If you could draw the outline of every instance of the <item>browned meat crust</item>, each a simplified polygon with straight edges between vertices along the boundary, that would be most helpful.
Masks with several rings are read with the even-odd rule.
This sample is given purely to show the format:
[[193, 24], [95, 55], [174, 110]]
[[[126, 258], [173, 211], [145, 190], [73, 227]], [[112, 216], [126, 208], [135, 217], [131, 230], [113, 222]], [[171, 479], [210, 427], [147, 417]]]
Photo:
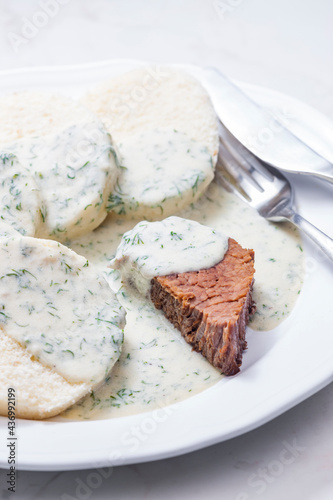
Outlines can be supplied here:
[[193, 349], [205, 356], [210, 363], [226, 375], [233, 375], [238, 372], [242, 362], [242, 352], [247, 346], [245, 338], [246, 326], [250, 314], [254, 313], [255, 306], [252, 300], [253, 276], [255, 271], [254, 266], [254, 250], [243, 249], [235, 240], [229, 238], [229, 246], [223, 260], [211, 268], [193, 272], [188, 272], [153, 278], [151, 290], [151, 298], [156, 308], [162, 310], [167, 318], [181, 333], [187, 342], [192, 345]]

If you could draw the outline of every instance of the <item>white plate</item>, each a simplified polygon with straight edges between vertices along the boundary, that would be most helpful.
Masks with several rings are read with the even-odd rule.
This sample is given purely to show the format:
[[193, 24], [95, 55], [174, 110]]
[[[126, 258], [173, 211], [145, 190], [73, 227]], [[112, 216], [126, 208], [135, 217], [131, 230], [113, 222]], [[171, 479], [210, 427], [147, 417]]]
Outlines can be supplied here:
[[[37, 421], [17, 421], [18, 451], [18, 468], [29, 470], [69, 470], [135, 463], [179, 455], [237, 436], [261, 425], [305, 399], [329, 383], [333, 378], [333, 267], [311, 243], [304, 241], [307, 271], [305, 283], [295, 308], [289, 318], [276, 329], [268, 333], [248, 332], [249, 348], [245, 356], [241, 372], [236, 376], [223, 379], [213, 387], [179, 404], [152, 412], [108, 420], [75, 422]], [[4, 92], [26, 88], [49, 88], [78, 97], [89, 85], [143, 63], [132, 61], [111, 61], [101, 63], [69, 67], [24, 69], [0, 73], [0, 91]], [[284, 110], [293, 115], [290, 126], [333, 161], [333, 125], [327, 118], [303, 103], [282, 94], [258, 87], [241, 84], [245, 91], [261, 104], [270, 108]], [[290, 176], [296, 184], [298, 201], [302, 212], [333, 236], [332, 209], [332, 188], [319, 181]], [[0, 417], [0, 466], [7, 468], [7, 418]], [[199, 78], [200, 68], [182, 66]]]

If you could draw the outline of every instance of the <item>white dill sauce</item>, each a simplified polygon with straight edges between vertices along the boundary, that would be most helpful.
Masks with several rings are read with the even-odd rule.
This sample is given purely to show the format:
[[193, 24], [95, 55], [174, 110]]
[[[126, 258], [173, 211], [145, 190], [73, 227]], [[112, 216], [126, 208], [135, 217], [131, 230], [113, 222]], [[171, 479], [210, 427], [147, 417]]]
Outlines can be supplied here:
[[[100, 389], [65, 412], [63, 416], [75, 419], [113, 418], [146, 411], [180, 401], [200, 392], [219, 381], [222, 376], [201, 355], [191, 350], [190, 346], [182, 339], [181, 335], [148, 300], [129, 288], [122, 287], [118, 272], [107, 268], [125, 231], [132, 229], [137, 222], [109, 216], [100, 228], [72, 243], [71, 248], [104, 270], [113, 289], [119, 289], [118, 298], [127, 311], [127, 323], [125, 329], [125, 339], [121, 356], [115, 366], [107, 383]], [[195, 205], [178, 215], [182, 217], [198, 221], [236, 239], [243, 247], [255, 249], [255, 274], [254, 297], [257, 304], [257, 312], [249, 325], [255, 330], [268, 330], [279, 324], [292, 310], [302, 284], [302, 253], [301, 240], [296, 229], [288, 224], [273, 225], [260, 217], [257, 212], [213, 182], [207, 192]]]
[[151, 281], [155, 276], [165, 276], [174, 273], [193, 271], [209, 268], [215, 265], [222, 260], [228, 248], [228, 237], [222, 233], [192, 220], [171, 216], [161, 221], [151, 222], [141, 221], [132, 229], [124, 234], [114, 259], [110, 262], [110, 266], [121, 271], [122, 280], [135, 287], [142, 295], [149, 297]]

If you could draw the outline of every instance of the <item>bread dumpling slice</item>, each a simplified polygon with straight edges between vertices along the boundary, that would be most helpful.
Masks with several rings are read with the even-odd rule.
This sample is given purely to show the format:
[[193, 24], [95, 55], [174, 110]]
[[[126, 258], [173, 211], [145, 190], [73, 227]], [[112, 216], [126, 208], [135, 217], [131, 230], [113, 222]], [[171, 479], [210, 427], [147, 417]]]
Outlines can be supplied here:
[[41, 137], [52, 134], [55, 134], [71, 126], [84, 123], [88, 123], [96, 119], [93, 113], [81, 104], [74, 100], [68, 97], [50, 92], [38, 91], [23, 91], [4, 94], [0, 95], [0, 139], [1, 145], [10, 144], [21, 138], [36, 137]]
[[[4, 388], [14, 386], [17, 392], [17, 416], [24, 416], [28, 415], [32, 418], [39, 418], [56, 413], [71, 405], [85, 394], [103, 384], [120, 355], [123, 339], [123, 329], [125, 321], [125, 313], [106, 281], [86, 259], [55, 241], [18, 236], [18, 237], [1, 238], [0, 259], [0, 332], [4, 348], [0, 360], [0, 371]], [[33, 398], [30, 407], [26, 380], [32, 380], [38, 394], [38, 384], [41, 384], [41, 393], [46, 397], [39, 403]], [[52, 383], [49, 396], [46, 388], [50, 379], [55, 386], [62, 388], [58, 396], [52, 393]], [[19, 371], [28, 372], [20, 385]], [[2, 398], [0, 408], [6, 408]], [[7, 360], [11, 357], [17, 361], [12, 363]], [[26, 353], [24, 357], [20, 356], [19, 351]]]
[[[43, 201], [43, 208], [41, 212], [43, 223], [38, 226], [37, 237], [54, 239], [64, 242], [91, 231], [100, 225], [107, 215], [106, 207], [108, 202], [108, 197], [114, 188], [120, 171], [118, 160], [110, 135], [98, 119], [94, 121], [70, 126], [58, 133], [45, 136], [20, 140], [5, 147], [9, 154], [15, 154], [22, 164], [29, 172], [38, 188]], [[21, 193], [28, 189], [23, 187]]]
[[54, 416], [65, 410], [86, 395], [92, 389], [89, 383], [71, 383], [52, 369], [45, 366], [38, 361], [21, 345], [5, 333], [0, 327], [0, 415], [6, 416], [8, 409], [8, 388], [13, 388], [15, 392], [16, 406], [16, 416], [20, 418], [33, 419], [42, 419]]
[[173, 68], [160, 66], [157, 77], [152, 67], [143, 67], [116, 77], [98, 85], [83, 98], [82, 102], [99, 116], [111, 134], [119, 151], [123, 169], [115, 190], [109, 197], [108, 210], [129, 217], [152, 219], [159, 219], [178, 212], [198, 199], [213, 179], [218, 150], [218, 129], [217, 118], [207, 92], [196, 79], [182, 71]]
[[[80, 103], [65, 96], [39, 91], [25, 91], [0, 96], [0, 151], [15, 154], [19, 162], [28, 169], [38, 187], [43, 203], [41, 212], [42, 222], [36, 236], [66, 242], [98, 227], [107, 215], [106, 207], [109, 195], [114, 189], [120, 171], [116, 152], [110, 135], [96, 115]], [[25, 235], [35, 235], [27, 231]]]

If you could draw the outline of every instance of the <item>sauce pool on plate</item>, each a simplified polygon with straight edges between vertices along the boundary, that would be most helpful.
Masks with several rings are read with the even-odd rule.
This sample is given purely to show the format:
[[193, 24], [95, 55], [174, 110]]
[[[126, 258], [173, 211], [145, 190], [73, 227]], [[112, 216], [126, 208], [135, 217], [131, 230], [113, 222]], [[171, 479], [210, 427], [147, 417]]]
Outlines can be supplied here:
[[[221, 380], [222, 375], [199, 354], [193, 351], [180, 334], [148, 300], [143, 298], [129, 287], [122, 285], [118, 272], [108, 268], [123, 234], [132, 228], [139, 221], [127, 220], [118, 216], [109, 216], [102, 226], [93, 232], [71, 243], [71, 248], [86, 257], [103, 271], [121, 303], [128, 310], [123, 351], [107, 382], [102, 388], [88, 396], [61, 415], [71, 419], [94, 419], [119, 417], [151, 410], [181, 401], [206, 389]], [[255, 249], [255, 277], [254, 294], [257, 310], [249, 325], [254, 330], [270, 330], [279, 324], [290, 314], [302, 285], [303, 275], [303, 263], [302, 244], [298, 231], [288, 223], [277, 225], [270, 223], [258, 215], [256, 211], [213, 182], [208, 190], [196, 204], [178, 214], [182, 217], [200, 222], [236, 239], [242, 246]]]

